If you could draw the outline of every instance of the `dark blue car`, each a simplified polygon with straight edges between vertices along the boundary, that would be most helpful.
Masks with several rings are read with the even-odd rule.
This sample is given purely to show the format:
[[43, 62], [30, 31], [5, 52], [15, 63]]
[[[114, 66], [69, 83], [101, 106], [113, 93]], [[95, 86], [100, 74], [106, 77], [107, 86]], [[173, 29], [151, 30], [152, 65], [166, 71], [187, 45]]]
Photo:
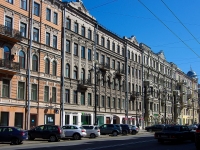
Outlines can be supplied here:
[[0, 126], [0, 142], [10, 142], [13, 146], [14, 144], [17, 145], [23, 143], [21, 142], [28, 139], [28, 132], [20, 128], [14, 127], [4, 126]]

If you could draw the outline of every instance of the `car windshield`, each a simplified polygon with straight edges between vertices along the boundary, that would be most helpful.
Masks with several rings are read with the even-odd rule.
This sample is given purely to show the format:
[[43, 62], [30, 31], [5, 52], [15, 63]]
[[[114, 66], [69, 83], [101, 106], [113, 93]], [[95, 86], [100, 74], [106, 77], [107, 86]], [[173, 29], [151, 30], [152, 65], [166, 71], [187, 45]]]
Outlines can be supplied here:
[[179, 128], [181, 127], [175, 126], [165, 126], [163, 130], [168, 131], [179, 131]]

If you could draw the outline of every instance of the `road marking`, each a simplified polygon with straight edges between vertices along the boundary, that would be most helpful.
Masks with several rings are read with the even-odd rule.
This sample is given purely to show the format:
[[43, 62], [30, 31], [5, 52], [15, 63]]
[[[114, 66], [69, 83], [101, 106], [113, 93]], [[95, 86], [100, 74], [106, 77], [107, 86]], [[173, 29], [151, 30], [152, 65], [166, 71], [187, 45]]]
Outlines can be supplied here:
[[147, 143], [148, 142], [155, 141], [155, 139], [153, 140], [143, 141], [133, 142], [122, 144], [113, 145], [100, 147], [93, 148], [83, 149], [86, 150], [95, 150], [107, 148], [121, 146], [130, 145], [134, 145], [140, 143]]

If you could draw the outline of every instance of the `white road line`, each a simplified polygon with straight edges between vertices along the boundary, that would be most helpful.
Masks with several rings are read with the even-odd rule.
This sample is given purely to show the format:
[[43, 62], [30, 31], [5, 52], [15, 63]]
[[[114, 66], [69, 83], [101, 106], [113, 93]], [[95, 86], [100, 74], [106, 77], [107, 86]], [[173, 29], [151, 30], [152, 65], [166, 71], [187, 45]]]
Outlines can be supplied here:
[[108, 146], [99, 147], [93, 148], [83, 149], [86, 150], [95, 150], [107, 148], [121, 146], [130, 145], [134, 145], [140, 143], [145, 143], [153, 141], [155, 141], [155, 139], [153, 140], [143, 141], [133, 142], [122, 144], [120, 144]]

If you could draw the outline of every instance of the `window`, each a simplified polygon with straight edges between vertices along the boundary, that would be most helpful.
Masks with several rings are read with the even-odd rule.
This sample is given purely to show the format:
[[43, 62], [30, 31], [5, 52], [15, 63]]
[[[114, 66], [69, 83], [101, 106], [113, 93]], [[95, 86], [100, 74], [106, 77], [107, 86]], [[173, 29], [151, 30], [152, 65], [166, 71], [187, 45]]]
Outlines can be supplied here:
[[39, 16], [40, 10], [40, 5], [38, 3], [34, 2], [34, 15]]
[[110, 97], [107, 97], [107, 107], [110, 108]]
[[99, 35], [97, 33], [96, 36], [95, 40], [96, 44], [99, 44]]
[[70, 41], [68, 40], [66, 40], [66, 52], [68, 52], [69, 54], [70, 50]]
[[18, 99], [24, 99], [24, 90], [25, 92], [24, 86], [24, 82], [18, 82]]
[[104, 46], [104, 42], [105, 44], [104, 40], [105, 42], [104, 37], [101, 37], [101, 46], [105, 47]]
[[78, 44], [74, 43], [74, 55], [78, 56]]
[[14, 126], [19, 128], [23, 128], [23, 113], [21, 113], [15, 112], [15, 121]]
[[38, 71], [38, 57], [34, 54], [32, 57], [32, 70], [34, 71]]
[[37, 99], [37, 84], [32, 84], [31, 91], [31, 100], [32, 100], [36, 101]]
[[88, 93], [88, 106], [91, 106], [92, 104], [91, 97], [91, 93]]
[[10, 80], [4, 79], [3, 80], [3, 86], [2, 93], [2, 97], [10, 97]]
[[66, 28], [70, 30], [71, 30], [71, 21], [68, 17], [66, 20]]
[[58, 62], [54, 61], [52, 63], [52, 75], [55, 76], [56, 76], [57, 68], [57, 63]]
[[88, 39], [92, 40], [91, 39], [92, 37], [90, 36], [92, 36], [91, 32], [92, 31], [88, 29]]
[[99, 95], [96, 95], [96, 106], [99, 106]]
[[46, 10], [46, 20], [51, 21], [51, 11], [48, 7]]
[[20, 34], [22, 37], [26, 37], [26, 29], [27, 27], [25, 26], [27, 25], [21, 22], [20, 25]]
[[104, 64], [105, 62], [105, 56], [103, 55], [101, 55], [101, 64]]
[[115, 60], [112, 60], [112, 69], [115, 69]]
[[74, 68], [74, 79], [75, 79], [79, 78], [77, 77], [78, 73], [78, 70], [76, 66]]
[[83, 25], [81, 28], [81, 35], [85, 37], [85, 27]]
[[66, 64], [66, 68], [65, 75], [68, 79], [70, 76], [70, 65], [68, 64]]
[[70, 90], [69, 89], [65, 89], [65, 103], [70, 103]]
[[[53, 114], [45, 114], [44, 117], [44, 124], [53, 125], [55, 124], [55, 115]], [[49, 128], [50, 127], [51, 128], [52, 126], [46, 126]], [[49, 130], [50, 130], [50, 129], [46, 129]]]
[[57, 48], [57, 36], [54, 35], [53, 38], [53, 48]]
[[6, 2], [13, 4], [13, 0], [6, 0]]
[[83, 92], [81, 92], [81, 105], [85, 105], [85, 93]]
[[99, 54], [100, 53], [96, 52], [96, 60], [99, 60]]
[[45, 86], [44, 93], [44, 101], [47, 102], [49, 101], [49, 86]]
[[39, 42], [39, 29], [35, 28], [33, 30], [33, 41]]
[[112, 46], [112, 50], [115, 51], [115, 43], [113, 41]]
[[25, 53], [21, 50], [19, 53], [19, 58], [20, 68], [26, 69], [25, 68]]
[[77, 104], [78, 102], [77, 91], [74, 91], [74, 104]]
[[81, 58], [85, 58], [85, 47], [83, 45], [81, 48]]
[[55, 104], [56, 100], [56, 87], [52, 87], [52, 102], [54, 102]]
[[46, 32], [46, 45], [50, 46], [50, 33]]
[[107, 40], [107, 49], [110, 49], [110, 42], [111, 41]]
[[50, 73], [50, 62], [48, 58], [46, 58], [45, 63], [45, 73], [48, 74]]
[[101, 106], [104, 107], [105, 107], [105, 97], [103, 95], [101, 98]]
[[58, 15], [55, 11], [54, 14], [53, 23], [57, 25], [58, 19]]
[[121, 108], [121, 101], [119, 97], [118, 100], [118, 108]]
[[27, 10], [27, 0], [21, 0], [21, 8], [25, 10]]
[[13, 22], [12, 18], [11, 18], [7, 16], [6, 15], [5, 22], [5, 32], [9, 34], [13, 33], [12, 32], [12, 20]]
[[117, 45], [117, 53], [120, 54], [120, 47], [121, 46]]
[[0, 125], [3, 126], [8, 126], [9, 124], [9, 112], [1, 112], [1, 121], [0, 119], [1, 123]]
[[10, 60], [10, 49], [6, 46], [4, 46], [4, 59], [6, 59]]
[[78, 33], [78, 23], [74, 23], [74, 32], [77, 33]]
[[92, 49], [88, 49], [88, 60], [92, 61], [90, 60], [92, 59], [91, 56], [92, 58], [91, 50]]
[[115, 108], [115, 98], [113, 98], [112, 101], [112, 108]]

